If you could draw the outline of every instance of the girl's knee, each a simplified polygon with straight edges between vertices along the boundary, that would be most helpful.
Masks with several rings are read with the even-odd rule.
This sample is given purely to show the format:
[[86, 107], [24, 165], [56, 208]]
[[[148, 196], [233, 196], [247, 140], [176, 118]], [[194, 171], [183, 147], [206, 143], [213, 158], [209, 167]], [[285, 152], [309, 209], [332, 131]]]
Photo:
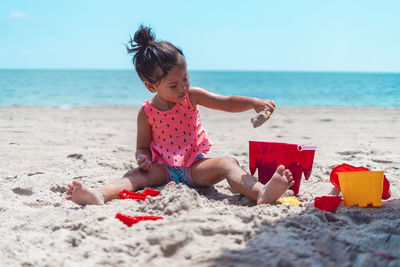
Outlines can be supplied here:
[[131, 178], [137, 176], [139, 174], [140, 170], [139, 168], [134, 168], [136, 169], [132, 169], [128, 171], [124, 174], [123, 178]]
[[234, 157], [230, 156], [225, 156], [220, 159], [220, 166], [223, 166], [225, 170], [229, 170], [234, 167], [239, 166], [239, 162]]
[[137, 188], [136, 190], [143, 187], [143, 174], [140, 172], [142, 172], [139, 168], [135, 168], [130, 170], [124, 174], [123, 178], [125, 178], [129, 179], [132, 184], [133, 187]]
[[123, 177], [129, 179], [133, 185], [134, 185], [140, 189], [146, 187], [148, 187], [159, 186], [168, 182], [167, 178], [167, 174], [165, 170], [161, 167], [155, 164], [151, 167], [151, 169], [147, 171], [144, 171], [137, 167], [137, 168], [128, 171]]
[[222, 158], [224, 159], [224, 161], [229, 165], [239, 165], [239, 164], [238, 160], [234, 157], [230, 156], [226, 156]]

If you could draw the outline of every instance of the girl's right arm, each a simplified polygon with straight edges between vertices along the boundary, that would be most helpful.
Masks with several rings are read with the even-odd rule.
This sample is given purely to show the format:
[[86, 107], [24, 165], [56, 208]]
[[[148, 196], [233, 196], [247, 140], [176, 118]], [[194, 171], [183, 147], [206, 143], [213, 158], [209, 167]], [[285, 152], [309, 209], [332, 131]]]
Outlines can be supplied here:
[[146, 171], [150, 170], [152, 164], [151, 160], [152, 158], [151, 154], [150, 145], [152, 139], [151, 134], [151, 128], [149, 124], [143, 107], [142, 106], [138, 113], [137, 122], [137, 137], [136, 154], [135, 154], [137, 162], [139, 168]]

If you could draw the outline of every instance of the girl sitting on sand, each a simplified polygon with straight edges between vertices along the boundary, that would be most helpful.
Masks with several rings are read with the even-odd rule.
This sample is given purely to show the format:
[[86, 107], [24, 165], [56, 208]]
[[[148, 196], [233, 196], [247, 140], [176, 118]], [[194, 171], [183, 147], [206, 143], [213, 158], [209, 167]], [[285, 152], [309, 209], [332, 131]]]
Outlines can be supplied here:
[[148, 90], [156, 95], [150, 100], [144, 101], [137, 117], [137, 145], [136, 157], [138, 168], [129, 171], [119, 180], [96, 189], [88, 188], [78, 181], [73, 181], [67, 188], [67, 198], [78, 204], [102, 204], [113, 199], [119, 198], [119, 192], [124, 189], [131, 191], [136, 191], [146, 187], [156, 187], [173, 181], [195, 187], [211, 186], [225, 179], [234, 190], [254, 200], [259, 204], [274, 203], [288, 188], [294, 184], [292, 173], [282, 165], [277, 168], [272, 178], [265, 186], [241, 168], [236, 160], [232, 157], [206, 158], [204, 156], [212, 145], [201, 123], [197, 105], [201, 105], [208, 108], [230, 112], [240, 112], [253, 109], [258, 113], [268, 108], [271, 113], [274, 109], [274, 103], [269, 100], [239, 96], [227, 96], [219, 95], [198, 87], [190, 87], [189, 82], [186, 62], [182, 51], [170, 43], [163, 41], [156, 41], [150, 27], [141, 26], [127, 45], [128, 53], [134, 53], [133, 60], [137, 73]]

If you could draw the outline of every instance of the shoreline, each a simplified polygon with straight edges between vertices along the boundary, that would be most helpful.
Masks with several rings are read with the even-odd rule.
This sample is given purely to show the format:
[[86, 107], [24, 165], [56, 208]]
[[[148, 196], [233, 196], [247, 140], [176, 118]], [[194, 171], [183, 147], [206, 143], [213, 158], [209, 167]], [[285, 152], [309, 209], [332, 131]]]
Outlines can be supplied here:
[[[54, 109], [62, 110], [83, 109], [95, 109], [99, 108], [110, 109], [138, 109], [142, 106], [124, 105], [62, 105], [58, 106], [40, 105], [0, 105], [0, 109], [11, 109], [15, 108], [24, 109], [24, 108], [29, 109]], [[400, 107], [384, 107], [374, 106], [376, 107], [368, 106], [277, 106], [278, 109], [282, 108], [283, 109], [327, 109], [325, 110], [334, 109], [349, 109], [349, 110], [353, 109], [358, 110], [362, 109], [369, 110], [394, 110], [392, 111], [400, 110]], [[211, 112], [214, 110], [206, 108], [202, 106], [198, 106], [199, 110], [210, 110]], [[245, 112], [249, 113], [252, 111], [247, 111]]]
[[[400, 223], [400, 187], [399, 148], [400, 108], [360, 107], [277, 107], [270, 120], [255, 130], [249, 121], [255, 112], [229, 113], [200, 108], [200, 115], [204, 126], [215, 145], [207, 157], [234, 156], [245, 170], [249, 169], [248, 140], [292, 143], [319, 146], [320, 150], [316, 152], [312, 173], [309, 181], [302, 178], [298, 199], [302, 202], [301, 206], [280, 204], [255, 206], [254, 202], [230, 190], [225, 180], [211, 188], [195, 189], [171, 183], [158, 188], [162, 195], [142, 201], [114, 200], [103, 206], [79, 206], [65, 199], [65, 186], [75, 178], [92, 187], [100, 186], [119, 178], [128, 170], [135, 167], [136, 118], [139, 107], [129, 106], [78, 106], [65, 110], [55, 106], [0, 106], [0, 231], [1, 265], [81, 265], [94, 266], [99, 264], [129, 266], [142, 264], [153, 265], [165, 264], [182, 266], [186, 265], [203, 266], [236, 264], [249, 266], [297, 264], [304, 265], [383, 265], [386, 260], [375, 253], [389, 253], [395, 257], [387, 264], [400, 265], [400, 259], [396, 256], [400, 248], [398, 227]], [[377, 208], [341, 207], [334, 213], [321, 212], [313, 207], [314, 197], [334, 194], [335, 189], [328, 179], [333, 167], [342, 163], [366, 167], [372, 170], [383, 170], [390, 182], [392, 197]], [[163, 220], [143, 222], [127, 227], [114, 217], [117, 212], [130, 215], [145, 215], [164, 216]]]

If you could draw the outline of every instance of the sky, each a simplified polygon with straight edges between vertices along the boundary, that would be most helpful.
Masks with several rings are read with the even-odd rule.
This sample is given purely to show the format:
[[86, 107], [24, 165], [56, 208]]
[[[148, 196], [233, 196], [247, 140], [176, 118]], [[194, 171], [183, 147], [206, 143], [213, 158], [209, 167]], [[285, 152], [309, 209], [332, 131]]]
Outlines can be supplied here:
[[149, 1], [121, 0], [108, 1], [98, 0], [68, 0], [49, 1], [45, 0], [2, 0], [0, 6], [0, 68], [91, 69], [132, 69], [132, 57], [127, 54], [124, 45], [135, 32], [141, 23], [152, 27], [157, 39], [169, 41], [182, 49], [187, 60], [189, 70], [249, 70], [272, 71], [328, 71], [373, 72], [400, 72], [400, 1], [396, 0], [289, 0], [271, 1], [267, 0], [253, 1], [224, 0], [180, 1], [175, 0], [161, 1], [153, 0]]

